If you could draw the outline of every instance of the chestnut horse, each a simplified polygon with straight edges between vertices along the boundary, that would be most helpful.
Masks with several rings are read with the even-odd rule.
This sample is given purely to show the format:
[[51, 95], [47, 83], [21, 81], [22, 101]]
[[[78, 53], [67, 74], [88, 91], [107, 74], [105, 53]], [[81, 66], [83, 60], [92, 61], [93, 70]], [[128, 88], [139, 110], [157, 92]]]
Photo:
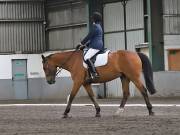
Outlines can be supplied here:
[[[123, 93], [123, 97], [119, 108], [117, 112], [118, 112], [122, 109], [124, 109], [125, 104], [129, 96], [129, 84], [131, 80], [139, 90], [142, 95], [144, 98], [147, 108], [149, 112], [149, 115], [153, 115], [154, 113], [152, 110], [152, 106], [150, 102], [148, 97], [147, 90], [148, 90], [150, 94], [154, 94], [156, 91], [154, 87], [153, 80], [153, 74], [151, 64], [147, 56], [141, 53], [137, 53], [129, 51], [119, 50], [118, 51], [109, 53], [108, 58], [108, 62], [105, 66], [101, 66], [96, 68], [100, 76], [100, 78], [94, 82], [92, 83], [101, 83], [105, 82], [110, 81], [119, 77], [120, 77], [122, 83]], [[96, 111], [96, 117], [100, 117], [100, 108], [94, 96], [93, 90], [92, 89], [91, 84], [86, 82], [86, 79], [88, 75], [87, 69], [83, 67], [83, 52], [80, 50], [74, 50], [76, 51], [71, 51], [52, 54], [46, 57], [42, 56], [43, 63], [43, 67], [46, 77], [47, 83], [51, 84], [55, 83], [55, 79], [57, 74], [57, 67], [64, 69], [70, 72], [73, 82], [73, 87], [71, 92], [69, 98], [65, 111], [63, 115], [64, 118], [68, 117], [68, 113], [70, 112], [71, 105], [74, 98], [79, 90], [79, 89], [82, 85], [86, 90], [95, 107]], [[146, 88], [143, 84], [140, 78], [141, 73], [143, 71], [146, 84]]]

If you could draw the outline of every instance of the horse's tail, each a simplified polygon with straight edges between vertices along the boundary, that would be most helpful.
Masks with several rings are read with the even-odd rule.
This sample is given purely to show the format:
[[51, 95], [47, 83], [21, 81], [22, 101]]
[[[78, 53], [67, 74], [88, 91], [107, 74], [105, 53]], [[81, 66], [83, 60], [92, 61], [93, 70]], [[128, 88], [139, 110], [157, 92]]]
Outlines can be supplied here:
[[146, 86], [148, 90], [151, 95], [156, 93], [156, 91], [153, 80], [153, 73], [151, 64], [148, 57], [142, 53], [138, 53], [139, 56], [142, 62], [143, 73], [144, 75]]

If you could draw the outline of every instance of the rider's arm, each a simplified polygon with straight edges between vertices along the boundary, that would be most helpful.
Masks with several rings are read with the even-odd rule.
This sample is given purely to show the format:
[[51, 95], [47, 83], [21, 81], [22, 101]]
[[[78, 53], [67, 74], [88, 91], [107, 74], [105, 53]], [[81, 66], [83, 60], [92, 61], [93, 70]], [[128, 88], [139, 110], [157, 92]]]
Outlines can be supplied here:
[[81, 42], [82, 46], [83, 45], [85, 44], [93, 38], [95, 34], [95, 26], [94, 23], [92, 29], [88, 34]]

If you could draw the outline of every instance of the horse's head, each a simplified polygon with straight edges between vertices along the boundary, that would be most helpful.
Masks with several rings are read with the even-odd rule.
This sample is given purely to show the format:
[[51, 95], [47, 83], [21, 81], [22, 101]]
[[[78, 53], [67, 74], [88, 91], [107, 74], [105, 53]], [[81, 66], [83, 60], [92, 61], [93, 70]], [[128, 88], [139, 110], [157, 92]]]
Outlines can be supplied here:
[[46, 77], [46, 81], [47, 79], [48, 84], [54, 84], [55, 83], [55, 79], [57, 70], [57, 67], [53, 61], [50, 57], [44, 57], [44, 55], [42, 55], [43, 70], [44, 70]]

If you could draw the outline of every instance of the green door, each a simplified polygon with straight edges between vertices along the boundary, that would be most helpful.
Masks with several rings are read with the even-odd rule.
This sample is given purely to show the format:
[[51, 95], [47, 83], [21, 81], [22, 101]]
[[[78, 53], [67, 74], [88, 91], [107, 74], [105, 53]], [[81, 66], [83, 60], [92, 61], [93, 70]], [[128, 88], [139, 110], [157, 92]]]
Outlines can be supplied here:
[[15, 99], [27, 99], [28, 95], [27, 86], [27, 60], [19, 60], [15, 59], [17, 60], [12, 60], [12, 74], [13, 86], [15, 95]]

